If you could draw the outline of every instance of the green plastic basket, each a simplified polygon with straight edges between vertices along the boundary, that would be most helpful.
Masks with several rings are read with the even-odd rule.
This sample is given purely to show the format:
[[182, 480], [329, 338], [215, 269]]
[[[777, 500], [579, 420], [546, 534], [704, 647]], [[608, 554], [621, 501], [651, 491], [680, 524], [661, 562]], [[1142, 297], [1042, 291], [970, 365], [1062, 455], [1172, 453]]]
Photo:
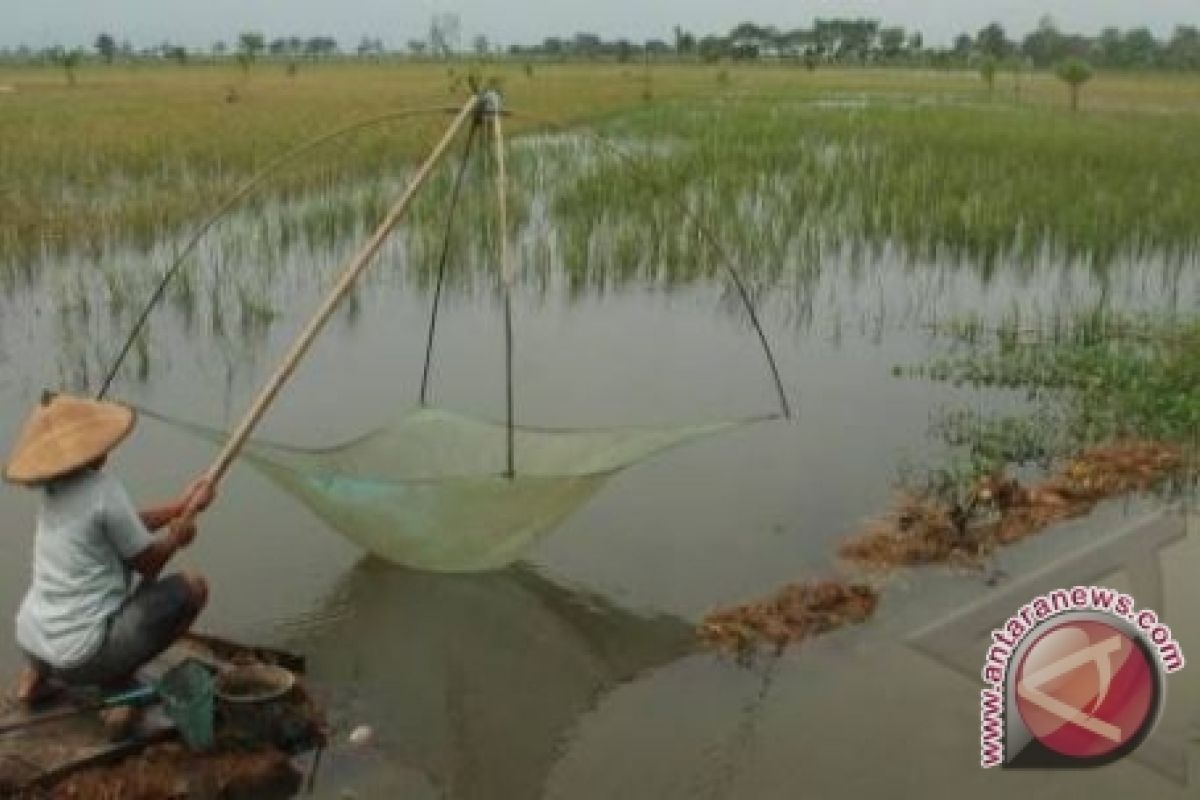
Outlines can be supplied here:
[[199, 662], [190, 659], [173, 668], [164, 675], [158, 687], [167, 713], [176, 726], [185, 744], [193, 751], [205, 751], [212, 748], [214, 740], [214, 678], [209, 669]]

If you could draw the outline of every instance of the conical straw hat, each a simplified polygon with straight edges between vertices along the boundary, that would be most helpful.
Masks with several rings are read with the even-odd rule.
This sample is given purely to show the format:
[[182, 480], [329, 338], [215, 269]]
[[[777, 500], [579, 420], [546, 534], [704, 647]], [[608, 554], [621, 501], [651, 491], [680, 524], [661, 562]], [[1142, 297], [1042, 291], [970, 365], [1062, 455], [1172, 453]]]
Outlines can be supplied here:
[[25, 422], [3, 472], [3, 478], [9, 482], [28, 485], [42, 483], [69, 473], [86, 465], [112, 450], [132, 431], [136, 418], [135, 412], [126, 406], [47, 392]]

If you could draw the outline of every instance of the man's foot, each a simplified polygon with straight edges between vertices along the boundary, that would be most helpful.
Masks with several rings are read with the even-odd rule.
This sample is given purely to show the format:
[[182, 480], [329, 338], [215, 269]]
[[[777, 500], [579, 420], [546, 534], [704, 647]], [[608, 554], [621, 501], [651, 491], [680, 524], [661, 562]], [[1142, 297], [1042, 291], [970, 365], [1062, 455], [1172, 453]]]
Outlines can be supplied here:
[[110, 742], [118, 742], [130, 738], [136, 730], [143, 716], [143, 709], [130, 706], [122, 706], [101, 711], [101, 718], [104, 725], [106, 735]]
[[33, 666], [28, 666], [23, 669], [18, 678], [15, 693], [16, 700], [27, 706], [34, 706], [53, 696], [57, 692], [57, 687], [49, 681], [45, 673]]

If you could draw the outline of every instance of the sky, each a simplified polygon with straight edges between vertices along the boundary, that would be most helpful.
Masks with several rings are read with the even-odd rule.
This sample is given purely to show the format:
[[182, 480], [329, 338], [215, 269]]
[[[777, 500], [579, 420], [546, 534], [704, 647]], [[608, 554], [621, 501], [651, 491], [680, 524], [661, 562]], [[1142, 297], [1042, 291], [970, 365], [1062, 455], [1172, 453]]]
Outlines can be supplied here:
[[1124, 28], [1145, 26], [1164, 36], [1180, 23], [1200, 26], [1200, 0], [998, 0], [989, 3], [964, 0], [705, 0], [406, 0], [207, 0], [189, 3], [178, 0], [0, 0], [0, 46], [90, 46], [99, 32], [108, 32], [139, 47], [169, 42], [208, 49], [217, 40], [234, 41], [241, 30], [260, 30], [270, 37], [332, 35], [345, 47], [352, 47], [365, 35], [381, 38], [395, 48], [414, 38], [425, 38], [433, 13], [455, 12], [460, 17], [464, 44], [479, 33], [498, 44], [525, 44], [584, 31], [639, 41], [651, 38], [671, 39], [674, 25], [699, 33], [724, 33], [742, 20], [786, 28], [807, 27], [814, 17], [866, 17], [924, 32], [928, 43], [947, 44], [961, 31], [973, 32], [992, 21], [1000, 21], [1013, 37], [1031, 31], [1047, 13], [1066, 31], [1093, 33], [1109, 25]]

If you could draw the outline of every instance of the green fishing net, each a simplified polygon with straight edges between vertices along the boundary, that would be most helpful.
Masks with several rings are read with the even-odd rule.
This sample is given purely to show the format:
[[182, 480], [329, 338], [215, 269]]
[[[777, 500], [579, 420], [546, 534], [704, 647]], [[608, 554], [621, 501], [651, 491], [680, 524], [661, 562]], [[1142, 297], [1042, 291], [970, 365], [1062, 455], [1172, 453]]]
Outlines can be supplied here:
[[[751, 419], [674, 427], [603, 429], [544, 429], [521, 427], [514, 429], [515, 477], [506, 477], [508, 431], [506, 426], [442, 410], [421, 409], [404, 413], [387, 426], [334, 448], [306, 449], [251, 440], [241, 456], [309, 508], [335, 530], [378, 557], [418, 569], [448, 572], [490, 570], [505, 567], [597, 493], [612, 475], [663, 450], [745, 424]], [[224, 432], [167, 419], [215, 442], [224, 441]]]

